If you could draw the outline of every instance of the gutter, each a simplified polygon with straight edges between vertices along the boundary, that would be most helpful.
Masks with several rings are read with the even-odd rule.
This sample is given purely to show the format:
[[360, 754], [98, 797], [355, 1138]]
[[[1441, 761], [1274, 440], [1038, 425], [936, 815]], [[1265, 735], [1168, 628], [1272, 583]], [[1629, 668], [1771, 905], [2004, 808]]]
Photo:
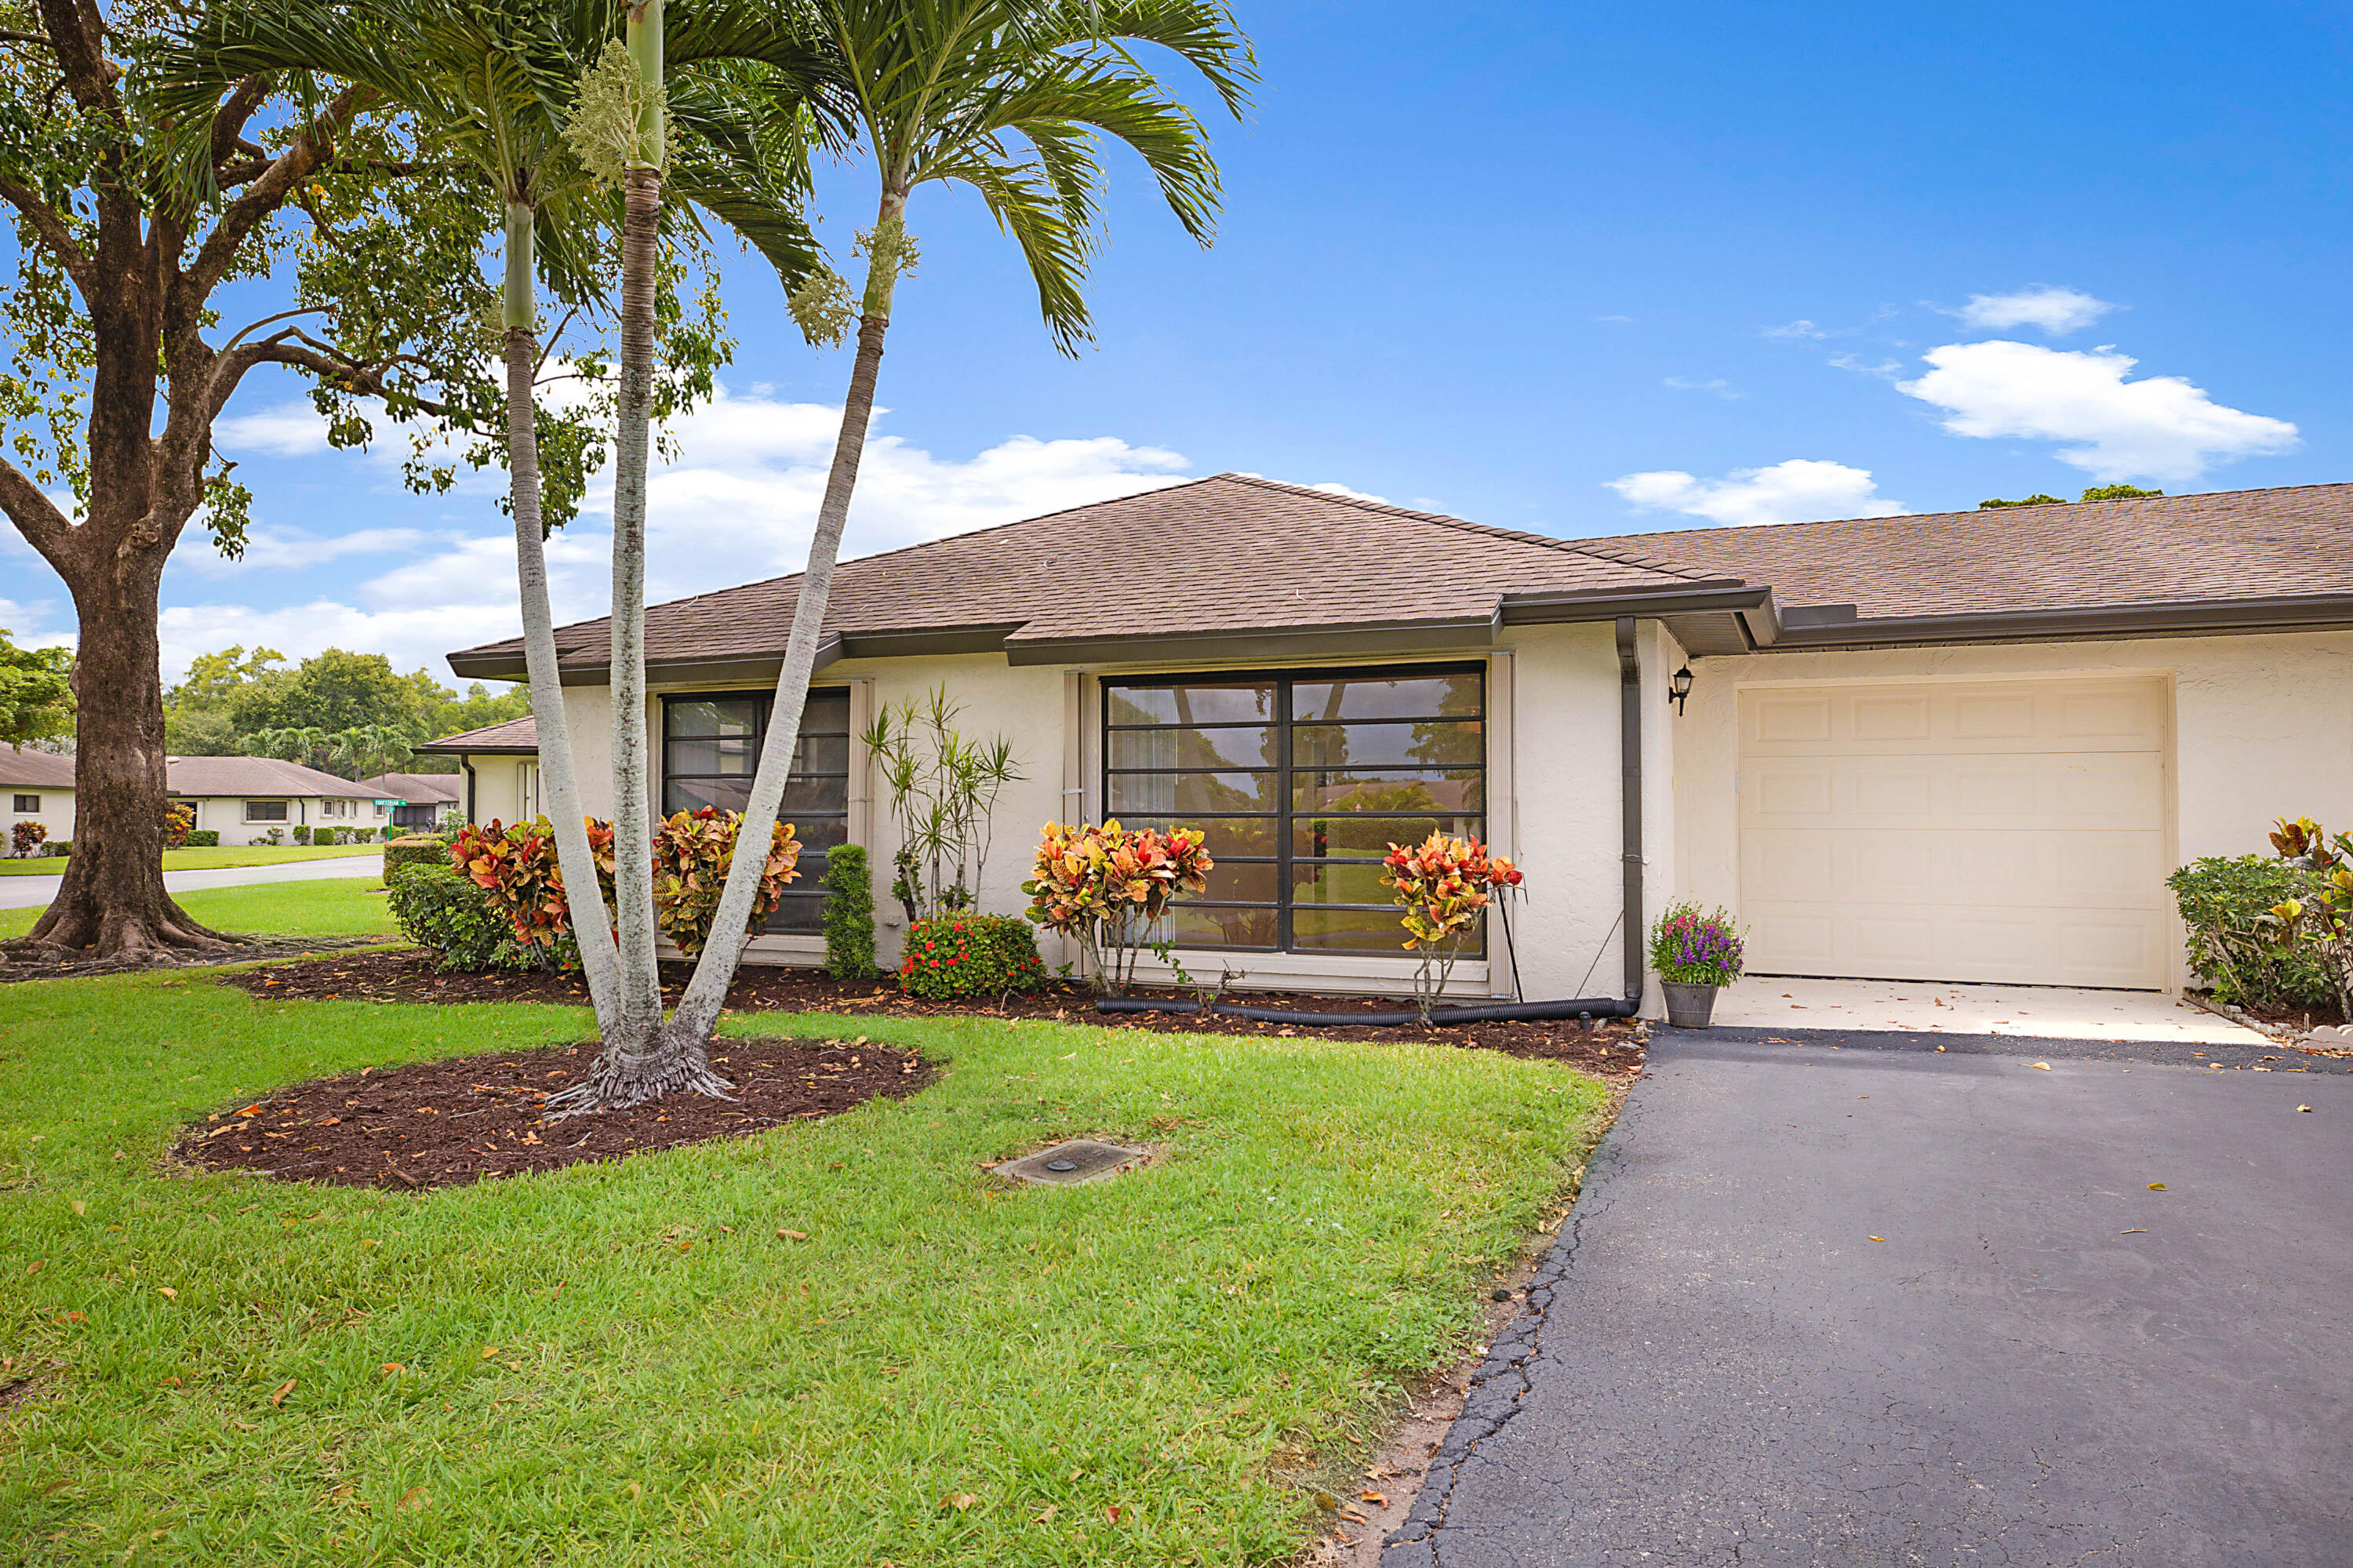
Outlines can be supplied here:
[[1852, 605], [1794, 607], [1785, 614], [1776, 651], [1901, 644], [2010, 641], [2081, 641], [2129, 636], [2214, 634], [2353, 626], [2353, 594], [2330, 593], [2226, 600], [2187, 600], [1905, 617], [1861, 618]]
[[1630, 1005], [1638, 1012], [1644, 992], [1646, 976], [1642, 939], [1644, 909], [1642, 705], [1636, 619], [1629, 614], [1615, 620], [1615, 638], [1620, 673], [1621, 826], [1621, 913], [1625, 994]]

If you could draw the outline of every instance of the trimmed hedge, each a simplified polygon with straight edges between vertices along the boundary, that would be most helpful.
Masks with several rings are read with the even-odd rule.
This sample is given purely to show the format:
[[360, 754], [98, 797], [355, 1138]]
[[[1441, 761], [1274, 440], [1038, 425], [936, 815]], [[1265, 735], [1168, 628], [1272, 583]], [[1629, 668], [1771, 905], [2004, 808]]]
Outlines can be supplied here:
[[415, 865], [452, 866], [448, 846], [438, 839], [419, 835], [391, 840], [383, 852], [383, 874], [385, 886], [390, 887], [395, 874], [405, 867]]
[[312, 841], [312, 828], [307, 824], [300, 824], [293, 827], [291, 835], [293, 842], [298, 845], [309, 846]]
[[188, 832], [185, 847], [219, 847], [219, 832], [216, 830], [198, 830]]
[[823, 919], [827, 955], [824, 970], [829, 977], [847, 981], [871, 981], [876, 975], [874, 903], [871, 871], [866, 851], [860, 846], [844, 844], [829, 849], [823, 885], [828, 894]]
[[1012, 916], [952, 914], [915, 921], [908, 930], [906, 955], [899, 970], [903, 992], [920, 999], [940, 1001], [1033, 991], [1044, 983], [1048, 973], [1036, 950], [1035, 929], [1028, 920]]
[[392, 872], [388, 879], [390, 909], [404, 936], [433, 953], [435, 969], [472, 972], [533, 968], [533, 959], [513, 940], [510, 923], [493, 909], [485, 892], [447, 863], [439, 864], [408, 863]]
[[2168, 878], [2184, 925], [2189, 966], [2218, 1000], [2270, 1010], [2327, 1006], [2337, 994], [2324, 959], [2310, 946], [2280, 944], [2269, 910], [2284, 901], [2310, 895], [2306, 875], [2274, 857], [2250, 854], [2233, 857], [2206, 857], [2179, 869]]

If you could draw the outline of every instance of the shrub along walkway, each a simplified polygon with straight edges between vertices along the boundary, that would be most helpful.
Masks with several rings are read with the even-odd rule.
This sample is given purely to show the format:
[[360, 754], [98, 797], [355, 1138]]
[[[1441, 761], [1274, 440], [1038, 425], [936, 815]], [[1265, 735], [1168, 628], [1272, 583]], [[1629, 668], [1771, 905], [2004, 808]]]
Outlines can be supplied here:
[[[1608, 1077], [1623, 1077], [1641, 1071], [1645, 1029], [1620, 1021], [1601, 1021], [1589, 1034], [1568, 1022], [1493, 1022], [1442, 1028], [1366, 1026], [1309, 1029], [1214, 1015], [1097, 1014], [1091, 992], [1059, 981], [1039, 992], [960, 1002], [927, 1002], [904, 997], [894, 980], [845, 983], [810, 969], [744, 965], [729, 994], [728, 1007], [740, 1012], [824, 1012], [878, 1018], [961, 1016], [1039, 1019], [1155, 1033], [1402, 1042], [1460, 1046], [1566, 1064]], [[421, 948], [388, 953], [355, 953], [248, 971], [227, 978], [258, 994], [285, 999], [402, 1001], [443, 1003], [526, 1001], [584, 1005], [586, 991], [577, 976], [542, 972], [439, 973]], [[1252, 1004], [1329, 1011], [1391, 1012], [1410, 1004], [1397, 998], [1327, 997], [1308, 993], [1250, 992]], [[674, 999], [691, 971], [684, 964], [664, 965], [664, 992]], [[1143, 991], [1137, 994], [1191, 997], [1191, 992]]]

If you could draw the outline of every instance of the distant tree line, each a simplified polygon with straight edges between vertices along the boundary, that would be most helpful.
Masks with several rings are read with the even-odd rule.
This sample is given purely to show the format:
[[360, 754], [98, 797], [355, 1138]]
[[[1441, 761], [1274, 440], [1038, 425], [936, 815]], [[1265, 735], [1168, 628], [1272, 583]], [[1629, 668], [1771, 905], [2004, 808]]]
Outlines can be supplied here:
[[[2158, 497], [2164, 494], [2164, 491], [2143, 489], [2129, 484], [2119, 483], [2086, 488], [2079, 498], [2084, 502], [2108, 501]], [[1979, 510], [2043, 505], [2068, 504], [2063, 498], [2040, 493], [2020, 500], [1994, 498], [1978, 503]]]
[[184, 681], [164, 692], [166, 746], [174, 755], [259, 755], [279, 757], [356, 779], [386, 771], [455, 772], [455, 759], [411, 754], [424, 741], [530, 714], [528, 690], [473, 683], [463, 695], [442, 685], [425, 668], [399, 675], [385, 655], [331, 649], [293, 665], [276, 649], [237, 645], [193, 659]]

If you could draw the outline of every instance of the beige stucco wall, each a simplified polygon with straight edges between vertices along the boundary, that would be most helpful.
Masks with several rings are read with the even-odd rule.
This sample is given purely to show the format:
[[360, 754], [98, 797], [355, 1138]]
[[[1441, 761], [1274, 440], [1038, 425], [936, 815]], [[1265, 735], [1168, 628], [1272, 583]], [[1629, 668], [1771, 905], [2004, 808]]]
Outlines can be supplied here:
[[[1736, 704], [1740, 690], [1772, 686], [2135, 674], [2163, 678], [2171, 691], [2170, 861], [2267, 851], [2265, 833], [2275, 817], [2309, 814], [2330, 825], [2353, 821], [2353, 631], [1963, 647], [1848, 651], [1710, 658], [1699, 663], [1686, 716], [1673, 723], [1676, 889], [1704, 902], [1739, 908], [1739, 854], [1735, 778], [1738, 754]], [[2177, 951], [2171, 982], [2178, 988], [2185, 978]]]
[[[0, 786], [0, 856], [13, 853], [13, 826], [19, 821], [38, 821], [47, 828], [48, 841], [67, 842], [72, 839], [75, 822], [75, 793], [72, 788]], [[40, 800], [40, 810], [20, 813], [12, 810], [17, 794], [34, 795]]]

